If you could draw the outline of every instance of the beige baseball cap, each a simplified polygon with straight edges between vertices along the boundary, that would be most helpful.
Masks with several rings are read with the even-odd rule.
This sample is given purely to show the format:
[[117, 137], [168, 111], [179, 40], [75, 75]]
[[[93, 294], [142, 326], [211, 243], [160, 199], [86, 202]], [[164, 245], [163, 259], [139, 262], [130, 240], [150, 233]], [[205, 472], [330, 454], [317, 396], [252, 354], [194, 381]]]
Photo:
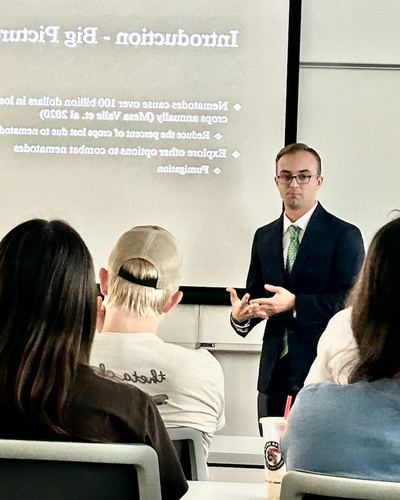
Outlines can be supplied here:
[[[178, 243], [174, 236], [166, 230], [157, 226], [137, 226], [128, 231], [121, 236], [117, 242], [109, 258], [108, 267], [116, 274], [124, 279], [136, 284], [162, 290], [172, 288], [179, 287], [182, 264], [182, 254]], [[153, 265], [157, 272], [157, 279], [141, 279], [129, 273], [122, 269], [123, 265], [128, 261], [136, 258], [143, 259]]]

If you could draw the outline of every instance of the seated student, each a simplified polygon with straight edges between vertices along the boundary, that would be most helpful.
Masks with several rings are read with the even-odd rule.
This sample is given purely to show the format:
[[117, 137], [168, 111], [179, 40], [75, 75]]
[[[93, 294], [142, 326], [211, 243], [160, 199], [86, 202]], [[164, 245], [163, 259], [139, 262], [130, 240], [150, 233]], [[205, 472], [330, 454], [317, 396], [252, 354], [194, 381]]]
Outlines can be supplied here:
[[189, 349], [162, 341], [157, 335], [158, 327], [165, 314], [171, 311], [181, 300], [182, 294], [179, 290], [182, 256], [176, 239], [165, 229], [155, 226], [141, 226], [132, 229], [121, 236], [109, 257], [108, 268], [100, 270], [100, 285], [104, 296], [105, 322], [101, 333], [96, 334], [90, 362], [104, 374], [140, 388], [151, 395], [164, 397], [165, 402], [158, 408], [167, 427], [190, 427], [202, 431], [206, 452], [214, 432], [224, 426], [224, 382], [222, 368], [216, 359], [205, 349]]
[[337, 385], [328, 381], [307, 385], [299, 394], [290, 415], [286, 432], [282, 438], [281, 445], [288, 470], [302, 470], [351, 477], [400, 482], [400, 354], [399, 350], [400, 328], [399, 310], [400, 298], [400, 218], [387, 224], [379, 230], [373, 239], [358, 281], [351, 295], [352, 315], [351, 324], [357, 348], [356, 356], [349, 376], [348, 385]]
[[158, 454], [163, 499], [177, 499], [183, 496], [187, 487], [177, 456], [155, 405], [147, 395], [135, 388], [98, 376], [88, 365], [91, 346], [95, 330], [97, 311], [97, 292], [91, 255], [77, 232], [66, 223], [59, 221], [48, 221], [36, 219], [21, 224], [8, 233], [0, 243], [0, 438], [6, 439], [84, 441], [123, 443], [145, 443], [153, 447]]

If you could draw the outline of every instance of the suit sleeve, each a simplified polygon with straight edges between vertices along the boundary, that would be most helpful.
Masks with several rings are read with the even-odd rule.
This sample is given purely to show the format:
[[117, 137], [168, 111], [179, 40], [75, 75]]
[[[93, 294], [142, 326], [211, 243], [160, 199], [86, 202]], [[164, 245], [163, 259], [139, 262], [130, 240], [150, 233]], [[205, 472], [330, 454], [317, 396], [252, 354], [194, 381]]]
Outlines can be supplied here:
[[332, 292], [325, 294], [308, 294], [296, 293], [296, 317], [298, 326], [303, 327], [320, 324], [326, 325], [332, 316], [340, 310], [344, 308], [346, 299], [356, 280], [364, 259], [365, 253], [361, 234], [358, 228], [353, 225], [343, 231], [337, 243], [332, 261], [331, 275], [332, 283]]
[[[260, 259], [258, 254], [256, 241], [257, 237], [257, 231], [253, 241], [251, 256], [251, 259], [246, 284], [246, 290], [250, 295], [250, 299], [260, 298], [265, 296], [264, 284], [262, 282], [262, 269]], [[230, 321], [231, 325], [237, 334], [244, 338], [262, 319], [260, 318], [252, 318], [243, 324], [239, 324], [233, 320], [232, 315], [231, 314]]]

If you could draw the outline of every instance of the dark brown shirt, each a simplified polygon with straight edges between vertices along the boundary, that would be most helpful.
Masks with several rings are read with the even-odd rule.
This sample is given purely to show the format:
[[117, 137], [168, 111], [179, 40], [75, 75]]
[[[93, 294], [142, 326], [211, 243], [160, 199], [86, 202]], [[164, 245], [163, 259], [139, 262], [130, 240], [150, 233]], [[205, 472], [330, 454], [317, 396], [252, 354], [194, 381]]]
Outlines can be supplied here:
[[[70, 435], [67, 440], [78, 440], [117, 443], [142, 443], [150, 445], [158, 453], [162, 495], [163, 500], [176, 500], [182, 497], [188, 488], [180, 463], [158, 411], [155, 405], [149, 396], [135, 387], [120, 383], [98, 376], [89, 367], [83, 367], [78, 370], [77, 380], [69, 396], [63, 421], [64, 427]], [[38, 430], [27, 424], [22, 423], [21, 419], [12, 415], [4, 408], [0, 408], [0, 438], [17, 439], [65, 440], [64, 436]]]

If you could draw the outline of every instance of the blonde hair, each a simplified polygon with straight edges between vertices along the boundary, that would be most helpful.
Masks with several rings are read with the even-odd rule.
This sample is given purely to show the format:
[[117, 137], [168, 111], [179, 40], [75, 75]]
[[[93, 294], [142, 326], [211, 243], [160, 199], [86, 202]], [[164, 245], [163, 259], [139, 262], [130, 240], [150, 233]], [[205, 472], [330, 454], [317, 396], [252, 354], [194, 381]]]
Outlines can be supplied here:
[[[174, 293], [178, 291], [178, 288], [161, 290], [132, 283], [129, 281], [119, 276], [109, 269], [108, 272], [108, 304], [119, 307], [131, 313], [140, 317], [159, 317]], [[157, 279], [157, 272], [153, 265], [145, 260], [137, 258], [128, 261], [120, 268], [136, 278], [143, 279]]]

